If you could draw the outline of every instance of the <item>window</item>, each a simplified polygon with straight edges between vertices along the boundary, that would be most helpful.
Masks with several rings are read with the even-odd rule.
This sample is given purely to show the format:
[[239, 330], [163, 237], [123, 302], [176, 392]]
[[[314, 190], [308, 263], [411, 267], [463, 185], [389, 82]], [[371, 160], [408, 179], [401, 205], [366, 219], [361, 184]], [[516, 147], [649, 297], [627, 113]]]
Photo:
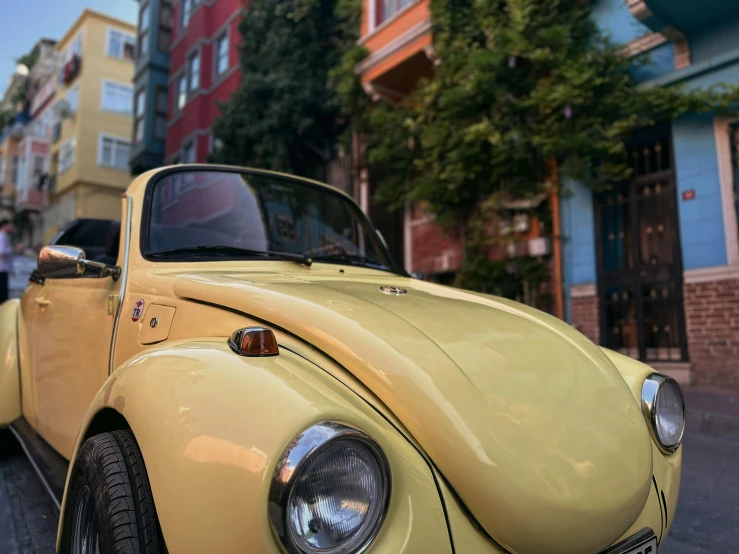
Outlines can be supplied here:
[[10, 171], [9, 180], [9, 184], [15, 185], [18, 184], [19, 170], [19, 158], [16, 154], [11, 159]]
[[171, 0], [160, 0], [159, 23], [157, 41], [157, 49], [161, 52], [169, 52], [171, 40], [172, 22], [173, 18]]
[[134, 135], [134, 142], [138, 143], [142, 141], [144, 137], [145, 125], [145, 90], [143, 89], [138, 91], [136, 97], [135, 112]]
[[108, 29], [106, 55], [129, 61], [133, 61], [136, 41], [134, 37], [112, 29]]
[[382, 23], [393, 17], [393, 16], [413, 3], [416, 0], [377, 0], [378, 4], [378, 9], [377, 20], [378, 24]]
[[193, 4], [192, 0], [182, 0], [181, 5], [181, 25], [180, 27], [181, 31], [185, 29], [189, 22], [193, 9]]
[[147, 2], [141, 9], [140, 14], [139, 28], [139, 32], [143, 32], [148, 31], [149, 27], [150, 11], [150, 6]]
[[175, 92], [175, 111], [181, 111], [184, 107], [186, 103], [187, 97], [187, 82], [186, 75], [183, 73], [177, 80]]
[[70, 50], [73, 55], [82, 56], [83, 39], [83, 35], [81, 31], [75, 38], [71, 45]]
[[44, 173], [45, 161], [45, 157], [40, 155], [34, 155], [32, 163], [32, 175], [34, 180], [34, 184], [38, 183], [38, 178]]
[[98, 164], [101, 165], [123, 170], [127, 170], [130, 156], [130, 142], [124, 139], [110, 136], [101, 135], [100, 138], [98, 154]]
[[156, 87], [156, 105], [154, 129], [154, 134], [156, 139], [164, 140], [166, 136], [167, 100], [168, 102], [167, 89], [164, 87]]
[[182, 154], [182, 163], [195, 163], [195, 144], [191, 141], [184, 146]]
[[148, 32], [141, 32], [138, 37], [138, 60], [142, 59], [148, 52], [149, 48], [149, 36]]
[[137, 42], [138, 44], [138, 59], [142, 59], [148, 52], [149, 48], [149, 31], [151, 4], [146, 3], [140, 8], [139, 21], [139, 26]]
[[63, 144], [60, 150], [59, 163], [59, 173], [60, 175], [67, 171], [74, 165], [75, 161], [76, 140], [73, 137]]
[[189, 57], [188, 62], [188, 95], [198, 89], [200, 84], [200, 54], [198, 50]]
[[112, 82], [112, 81], [103, 80], [102, 85], [102, 101], [101, 106], [103, 110], [110, 111], [125, 115], [131, 115], [133, 99], [132, 97], [133, 93], [131, 86], [125, 84]]
[[223, 74], [228, 68], [229, 64], [229, 40], [228, 33], [224, 33], [216, 40], [216, 75], [219, 76]]
[[[252, 175], [214, 170], [179, 170], [158, 179], [150, 188], [150, 206], [141, 230], [146, 238], [143, 251], [147, 254], [194, 246], [217, 247], [221, 246], [262, 251], [274, 251], [297, 254], [328, 263], [346, 264], [348, 259], [358, 266], [387, 271], [397, 271], [379, 237], [357, 206], [337, 191], [328, 188], [311, 186], [299, 180], [284, 177]], [[202, 252], [193, 254], [192, 261], [204, 261], [208, 258]], [[211, 259], [223, 259], [224, 252], [215, 251]], [[235, 254], [233, 258], [244, 259], [244, 254]], [[264, 256], [254, 255], [255, 259], [265, 260]]]
[[79, 85], [76, 85], [68, 91], [66, 97], [68, 103], [70, 107], [70, 111], [73, 115], [77, 111], [79, 104]]

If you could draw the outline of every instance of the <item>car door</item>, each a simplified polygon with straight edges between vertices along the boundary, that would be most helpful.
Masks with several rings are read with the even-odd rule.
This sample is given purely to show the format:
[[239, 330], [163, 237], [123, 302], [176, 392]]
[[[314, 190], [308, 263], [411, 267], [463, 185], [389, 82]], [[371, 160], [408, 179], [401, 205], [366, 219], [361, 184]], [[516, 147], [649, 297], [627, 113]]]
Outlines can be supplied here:
[[80, 278], [65, 280], [46, 279], [33, 301], [37, 308], [31, 337], [33, 353], [32, 358], [36, 414], [36, 430], [50, 445], [67, 458], [71, 456], [80, 425], [93, 399], [108, 376], [110, 348], [114, 318], [110, 309], [120, 288], [120, 282], [115, 282], [110, 278]]

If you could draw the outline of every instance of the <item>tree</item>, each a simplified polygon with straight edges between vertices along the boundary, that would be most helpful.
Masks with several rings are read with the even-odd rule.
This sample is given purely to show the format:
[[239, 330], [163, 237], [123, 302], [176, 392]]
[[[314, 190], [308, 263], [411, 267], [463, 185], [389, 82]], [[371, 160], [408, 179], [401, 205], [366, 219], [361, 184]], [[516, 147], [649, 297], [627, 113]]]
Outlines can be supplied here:
[[423, 202], [440, 222], [463, 228], [466, 254], [457, 282], [469, 288], [483, 288], [508, 260], [497, 262], [486, 255], [491, 243], [490, 221], [500, 209], [501, 198], [533, 197], [551, 189], [554, 166], [563, 174], [574, 176], [598, 190], [623, 182], [630, 176], [626, 145], [634, 130], [674, 118], [687, 112], [723, 110], [739, 99], [738, 87], [721, 87], [689, 93], [675, 88], [643, 88], [634, 80], [634, 68], [644, 60], [630, 60], [599, 31], [590, 18], [592, 1], [584, 0], [504, 0], [473, 2], [469, 0], [431, 0], [434, 43], [441, 61], [433, 79], [420, 83], [416, 91], [398, 106], [383, 106], [360, 116], [369, 120], [372, 164], [390, 168], [377, 197], [397, 206], [409, 200]]
[[346, 118], [341, 117], [339, 97], [329, 75], [331, 70], [340, 64], [343, 55], [356, 43], [359, 28], [360, 6], [356, 0], [252, 0], [247, 16], [243, 18], [240, 28], [242, 39], [240, 54], [242, 78], [239, 88], [229, 101], [221, 105], [222, 115], [215, 124], [214, 135], [222, 145], [214, 155], [214, 161], [267, 168], [305, 176], [315, 176], [319, 169], [331, 159], [334, 149], [349, 126]]

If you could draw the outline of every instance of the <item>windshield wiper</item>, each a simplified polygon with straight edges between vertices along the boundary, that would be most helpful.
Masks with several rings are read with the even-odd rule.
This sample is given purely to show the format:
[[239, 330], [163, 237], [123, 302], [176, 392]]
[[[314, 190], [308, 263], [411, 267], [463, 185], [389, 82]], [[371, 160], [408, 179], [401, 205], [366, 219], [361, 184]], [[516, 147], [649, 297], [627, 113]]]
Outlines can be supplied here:
[[151, 257], [158, 258], [177, 257], [176, 256], [193, 254], [203, 256], [213, 256], [226, 257], [233, 256], [252, 257], [271, 258], [293, 262], [310, 267], [314, 261], [311, 258], [304, 255], [284, 252], [253, 250], [236, 247], [217, 245], [219, 246], [198, 246], [184, 247], [153, 253], [152, 252]]
[[352, 265], [367, 266], [365, 267], [388, 269], [384, 264], [371, 260], [364, 256], [345, 253], [316, 256], [313, 257], [313, 261], [328, 262], [344, 262]]

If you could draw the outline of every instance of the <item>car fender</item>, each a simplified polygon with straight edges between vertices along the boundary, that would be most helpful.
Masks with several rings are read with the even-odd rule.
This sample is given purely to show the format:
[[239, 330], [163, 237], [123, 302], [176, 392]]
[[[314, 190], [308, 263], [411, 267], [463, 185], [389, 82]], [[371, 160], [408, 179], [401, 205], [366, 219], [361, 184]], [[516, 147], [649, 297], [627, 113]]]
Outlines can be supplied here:
[[[681, 463], [683, 446], [679, 447], [675, 453], [665, 455], [652, 440], [653, 460], [653, 485], [660, 501], [663, 530], [664, 535], [668, 532], [673, 522], [678, 499], [681, 477]], [[603, 348], [604, 352], [621, 374], [632, 392], [637, 403], [641, 406], [641, 396], [643, 384], [647, 377], [657, 371], [642, 362], [607, 349]], [[645, 426], [649, 424], [645, 418]], [[656, 533], [661, 537], [662, 533]]]
[[16, 298], [0, 304], [0, 355], [2, 359], [0, 366], [0, 427], [5, 427], [21, 416], [20, 381], [18, 350], [18, 318], [20, 302]]
[[[443, 508], [432, 471], [419, 451], [369, 404], [321, 368], [283, 347], [274, 357], [241, 357], [232, 352], [224, 339], [181, 340], [148, 350], [127, 361], [107, 380], [88, 411], [70, 463], [70, 475], [81, 444], [92, 434], [109, 430], [100, 425], [101, 414], [115, 414], [111, 420], [125, 421], [137, 440], [145, 462], [161, 526], [169, 552], [190, 553], [280, 552], [268, 519], [267, 502], [270, 482], [278, 459], [290, 442], [311, 424], [327, 420], [342, 421], [363, 429], [375, 439], [388, 457], [392, 478], [392, 491], [388, 514], [374, 547], [377, 551], [451, 553], [450, 541]], [[61, 520], [66, 507], [66, 489]]]

